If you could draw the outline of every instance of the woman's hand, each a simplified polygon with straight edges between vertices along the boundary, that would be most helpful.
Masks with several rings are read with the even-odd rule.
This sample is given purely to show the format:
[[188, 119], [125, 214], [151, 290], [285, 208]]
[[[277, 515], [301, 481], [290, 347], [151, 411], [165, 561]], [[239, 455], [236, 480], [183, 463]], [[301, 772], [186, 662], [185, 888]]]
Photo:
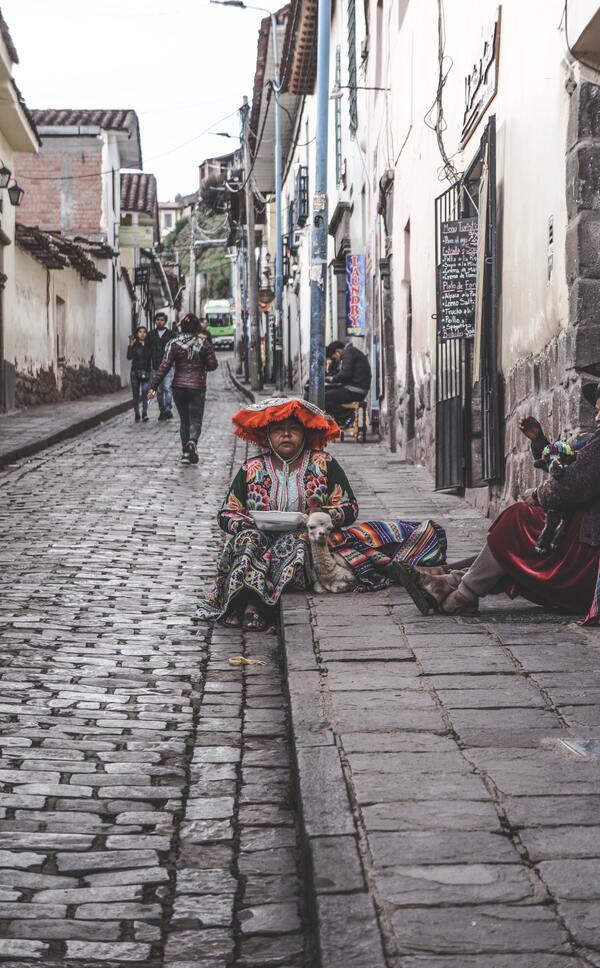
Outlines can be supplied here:
[[531, 507], [539, 506], [539, 502], [537, 496], [537, 488], [530, 488], [525, 491], [522, 497], [522, 501]]
[[156, 390], [152, 389], [148, 389], [147, 394], [147, 400], [151, 400], [155, 399], [156, 395]]
[[136, 335], [134, 334], [130, 334], [128, 338], [129, 342], [129, 345], [133, 345], [136, 339]]
[[523, 417], [519, 422], [519, 428], [524, 435], [531, 441], [538, 439], [543, 436], [543, 431], [540, 423], [532, 416]]

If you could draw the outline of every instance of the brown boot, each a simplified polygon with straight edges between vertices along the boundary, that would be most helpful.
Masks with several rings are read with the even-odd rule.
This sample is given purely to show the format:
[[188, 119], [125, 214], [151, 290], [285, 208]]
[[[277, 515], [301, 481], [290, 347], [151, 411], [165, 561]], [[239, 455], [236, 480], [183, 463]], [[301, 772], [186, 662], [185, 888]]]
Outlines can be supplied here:
[[477, 596], [470, 592], [463, 585], [460, 588], [453, 591], [447, 596], [441, 605], [441, 609], [443, 613], [453, 615], [471, 615], [478, 614], [479, 610], [479, 600]]

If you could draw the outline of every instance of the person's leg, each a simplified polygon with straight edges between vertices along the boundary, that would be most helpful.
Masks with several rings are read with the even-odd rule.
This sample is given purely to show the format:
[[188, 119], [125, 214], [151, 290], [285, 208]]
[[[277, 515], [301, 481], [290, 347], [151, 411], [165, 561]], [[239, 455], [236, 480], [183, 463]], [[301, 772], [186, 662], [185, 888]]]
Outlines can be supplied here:
[[190, 424], [188, 441], [192, 441], [196, 446], [201, 433], [205, 406], [205, 392], [198, 390], [190, 390], [189, 411]]
[[351, 391], [342, 386], [334, 386], [330, 388], [326, 386], [325, 391], [325, 402], [324, 409], [337, 420], [342, 421], [353, 419], [353, 413], [340, 406], [344, 404], [363, 401], [365, 395]]
[[135, 418], [136, 420], [140, 419], [139, 401], [140, 391], [140, 382], [136, 372], [132, 370], [130, 378], [131, 382], [132, 394]]
[[174, 368], [171, 368], [167, 373], [162, 381], [164, 400], [164, 412], [168, 417], [172, 416], [173, 397], [172, 396], [172, 386], [174, 375]]
[[[165, 409], [165, 394], [164, 379], [158, 386], [156, 392], [156, 397], [159, 409], [159, 419], [163, 418], [163, 414]], [[153, 378], [155, 374], [155, 371], [153, 371]]]
[[149, 377], [142, 381], [141, 382], [142, 408], [142, 419], [147, 419], [148, 403], [148, 398], [147, 396], [150, 383], [150, 379]]
[[505, 575], [504, 570], [494, 557], [486, 541], [480, 554], [468, 570], [461, 575], [458, 585], [442, 603], [442, 610], [449, 615], [470, 604], [476, 606], [480, 597], [488, 595], [502, 593], [502, 581]]
[[173, 396], [180, 420], [180, 436], [183, 452], [189, 439], [189, 422], [188, 399], [188, 390], [185, 388], [173, 388]]

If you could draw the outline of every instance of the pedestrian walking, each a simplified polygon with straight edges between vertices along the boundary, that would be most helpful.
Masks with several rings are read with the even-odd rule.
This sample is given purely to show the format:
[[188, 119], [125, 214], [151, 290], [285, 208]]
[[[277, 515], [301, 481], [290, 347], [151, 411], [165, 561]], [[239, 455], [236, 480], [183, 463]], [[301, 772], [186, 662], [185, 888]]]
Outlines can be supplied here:
[[[158, 311], [154, 317], [155, 327], [149, 334], [148, 338], [152, 349], [152, 376], [156, 372], [164, 356], [168, 343], [174, 338], [175, 334], [173, 330], [167, 327], [167, 314], [163, 311]], [[162, 380], [157, 390], [157, 400], [159, 408], [158, 421], [165, 421], [173, 418], [172, 408], [173, 402], [172, 394], [173, 370], [171, 368]]]
[[157, 388], [170, 369], [174, 366], [173, 389], [173, 396], [180, 419], [180, 433], [182, 448], [181, 464], [198, 464], [197, 444], [201, 433], [204, 412], [206, 389], [206, 372], [216, 370], [218, 365], [212, 344], [201, 332], [200, 321], [196, 315], [189, 313], [181, 320], [181, 334], [170, 341], [161, 363], [152, 377], [148, 394], [149, 399], [154, 399]]
[[208, 320], [205, 316], [200, 319], [201, 333], [212, 343], [212, 335], [209, 330], [209, 325]]
[[[135, 418], [136, 423], [141, 420], [147, 423], [148, 417], [148, 390], [151, 376], [152, 364], [152, 349], [148, 337], [148, 329], [144, 326], [139, 326], [134, 334], [129, 335], [129, 344], [127, 350], [127, 359], [131, 361], [131, 368], [130, 379], [132, 390]], [[142, 413], [140, 418], [140, 397], [142, 404]]]

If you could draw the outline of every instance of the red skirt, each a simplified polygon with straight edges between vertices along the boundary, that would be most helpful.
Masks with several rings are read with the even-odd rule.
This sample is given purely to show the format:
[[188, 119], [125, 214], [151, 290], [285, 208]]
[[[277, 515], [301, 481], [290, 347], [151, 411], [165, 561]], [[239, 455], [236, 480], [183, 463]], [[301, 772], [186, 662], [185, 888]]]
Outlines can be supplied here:
[[542, 509], [519, 502], [508, 508], [495, 520], [488, 534], [488, 544], [494, 557], [503, 568], [507, 575], [505, 590], [511, 599], [519, 595], [537, 604], [565, 609], [576, 614], [587, 613], [593, 600], [597, 582], [600, 547], [583, 544], [579, 538], [583, 511], [576, 511], [570, 515], [568, 527], [559, 550], [540, 556], [535, 552], [535, 544], [545, 524], [545, 515]]

